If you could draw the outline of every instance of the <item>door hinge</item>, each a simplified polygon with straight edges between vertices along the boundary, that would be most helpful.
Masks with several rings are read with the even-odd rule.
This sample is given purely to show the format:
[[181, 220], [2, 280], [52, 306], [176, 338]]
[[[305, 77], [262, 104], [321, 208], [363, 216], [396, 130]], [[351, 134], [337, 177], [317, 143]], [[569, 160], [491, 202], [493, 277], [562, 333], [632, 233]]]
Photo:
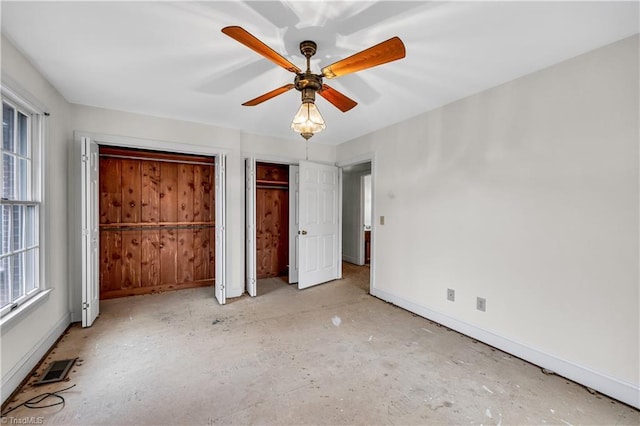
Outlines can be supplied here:
[[89, 158], [87, 155], [83, 155], [81, 156], [82, 162], [86, 162], [90, 159]]
[[83, 302], [82, 307], [83, 310], [85, 310], [89, 309], [90, 305], [89, 303]]

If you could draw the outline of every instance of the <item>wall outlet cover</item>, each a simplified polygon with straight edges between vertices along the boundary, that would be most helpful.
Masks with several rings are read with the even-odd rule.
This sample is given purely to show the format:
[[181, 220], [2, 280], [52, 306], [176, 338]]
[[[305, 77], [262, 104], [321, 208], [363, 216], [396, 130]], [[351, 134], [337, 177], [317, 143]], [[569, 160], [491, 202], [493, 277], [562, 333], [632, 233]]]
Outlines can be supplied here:
[[452, 301], [452, 302], [455, 301], [455, 290], [451, 289], [447, 289], [447, 300]]
[[486, 311], [486, 300], [485, 298], [477, 297], [477, 304], [476, 306], [477, 310], [484, 312]]

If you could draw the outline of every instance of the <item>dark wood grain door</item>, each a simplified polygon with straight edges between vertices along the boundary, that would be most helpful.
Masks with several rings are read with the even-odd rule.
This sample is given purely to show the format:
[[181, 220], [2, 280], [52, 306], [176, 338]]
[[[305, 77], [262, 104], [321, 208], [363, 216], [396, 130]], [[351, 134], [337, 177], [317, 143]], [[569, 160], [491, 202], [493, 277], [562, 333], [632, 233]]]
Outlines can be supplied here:
[[256, 168], [256, 273], [258, 278], [263, 278], [283, 276], [288, 274], [289, 253], [289, 200], [288, 177], [288, 166], [268, 163], [257, 163]]
[[101, 253], [100, 286], [101, 299], [159, 292], [184, 288], [213, 285], [215, 276], [214, 177], [213, 158], [150, 152], [109, 147], [100, 147], [100, 247]]

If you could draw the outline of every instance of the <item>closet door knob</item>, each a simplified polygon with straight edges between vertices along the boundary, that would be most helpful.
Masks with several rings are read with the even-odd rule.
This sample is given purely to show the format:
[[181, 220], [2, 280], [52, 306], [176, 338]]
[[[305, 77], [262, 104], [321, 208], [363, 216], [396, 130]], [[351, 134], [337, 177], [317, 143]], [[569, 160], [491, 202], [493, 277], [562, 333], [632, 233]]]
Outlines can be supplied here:
[[307, 231], [306, 230], [302, 230], [302, 231], [297, 232], [302, 235], [307, 235]]

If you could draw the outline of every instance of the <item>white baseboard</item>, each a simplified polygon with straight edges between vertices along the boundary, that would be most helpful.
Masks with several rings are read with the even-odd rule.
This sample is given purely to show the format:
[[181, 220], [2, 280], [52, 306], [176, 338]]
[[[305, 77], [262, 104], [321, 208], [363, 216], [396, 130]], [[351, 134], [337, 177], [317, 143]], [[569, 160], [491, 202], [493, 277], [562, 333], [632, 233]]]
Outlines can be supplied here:
[[52, 347], [60, 336], [64, 333], [70, 323], [70, 317], [67, 313], [55, 326], [23, 357], [22, 361], [17, 364], [8, 372], [2, 376], [1, 384], [2, 392], [2, 403], [4, 403], [19, 386], [22, 382]]
[[343, 261], [354, 264], [358, 265], [362, 265], [363, 264], [359, 263], [357, 257], [346, 255], [343, 254], [342, 259]]
[[82, 314], [79, 312], [71, 312], [70, 317], [70, 323], [81, 322], [82, 322]]
[[379, 298], [478, 340], [539, 366], [552, 371], [557, 374], [595, 390], [636, 408], [640, 408], [640, 385], [626, 382], [552, 355], [484, 329], [414, 303], [395, 295], [372, 287], [371, 294]]

